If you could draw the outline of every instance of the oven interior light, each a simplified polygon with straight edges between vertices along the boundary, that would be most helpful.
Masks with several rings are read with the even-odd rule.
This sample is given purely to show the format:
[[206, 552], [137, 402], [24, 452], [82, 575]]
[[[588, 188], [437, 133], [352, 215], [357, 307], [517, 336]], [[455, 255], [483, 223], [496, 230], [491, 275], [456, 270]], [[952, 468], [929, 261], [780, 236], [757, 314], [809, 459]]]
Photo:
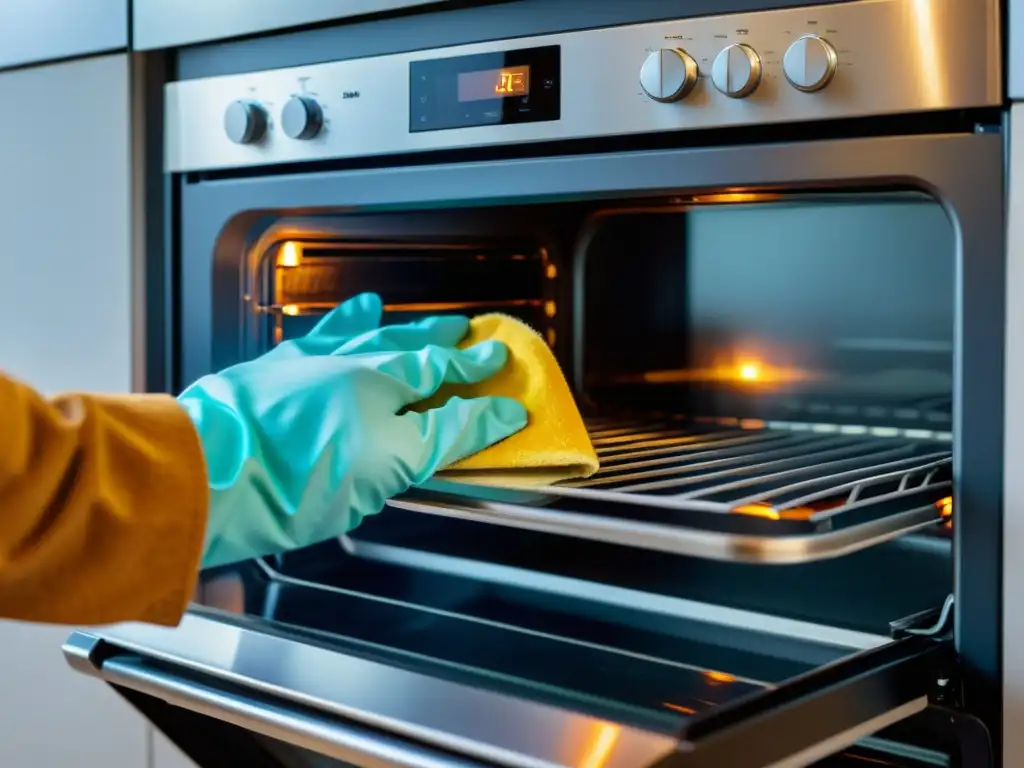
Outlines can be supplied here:
[[740, 364], [738, 371], [738, 378], [743, 381], [753, 382], [758, 381], [761, 377], [761, 366], [755, 362], [745, 362]]
[[276, 262], [278, 267], [295, 267], [299, 266], [302, 256], [302, 249], [300, 244], [294, 241], [286, 241], [281, 246], [278, 252]]

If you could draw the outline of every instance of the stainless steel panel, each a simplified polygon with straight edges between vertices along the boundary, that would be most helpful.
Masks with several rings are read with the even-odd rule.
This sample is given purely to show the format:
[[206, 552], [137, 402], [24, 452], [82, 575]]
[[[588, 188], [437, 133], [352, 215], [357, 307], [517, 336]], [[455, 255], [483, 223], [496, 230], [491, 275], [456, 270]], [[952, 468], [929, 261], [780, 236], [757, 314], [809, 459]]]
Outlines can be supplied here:
[[[178, 630], [156, 630], [171, 641], [124, 626], [97, 634], [75, 633], [63, 647], [73, 668], [103, 680], [317, 753], [365, 766], [472, 765], [479, 761], [517, 768], [587, 766], [695, 765], [805, 766], [926, 707], [932, 668], [946, 658], [951, 648], [929, 641], [903, 640], [851, 657], [815, 682], [794, 700], [793, 679], [777, 689], [762, 691], [754, 702], [741, 678], [705, 684], [705, 693], [717, 701], [721, 692], [737, 706], [720, 712], [726, 721], [691, 720], [685, 708], [652, 731], [634, 725], [630, 713], [598, 719], [540, 702], [492, 692], [489, 681], [477, 689], [307, 645], [299, 638], [272, 638], [261, 632], [222, 625], [218, 617], [191, 615]], [[766, 737], [794, 715], [808, 727], [788, 728], [778, 741]], [[208, 621], [221, 636], [192, 626], [195, 621]], [[616, 665], [598, 665], [601, 675], [615, 675]], [[818, 705], [824, 712], [817, 721], [805, 723]], [[210, 643], [220, 646], [204, 654], [198, 648]]]
[[150, 669], [139, 659], [116, 659], [103, 664], [103, 679], [108, 683], [144, 693], [180, 707], [203, 713], [253, 732], [296, 745], [315, 753], [366, 768], [469, 768], [482, 764], [427, 750], [398, 740], [346, 725], [336, 721], [320, 719], [300, 711], [279, 707], [229, 691], [183, 679], [164, 671]]
[[[997, 1], [987, 0], [982, 5], [968, 0], [863, 0], [835, 5], [693, 19], [534, 37], [491, 43], [176, 83], [167, 87], [166, 170], [180, 171], [562, 139], [811, 120], [996, 105], [1002, 101]], [[409, 133], [409, 65], [412, 61], [557, 44], [562, 48], [562, 118], [556, 121]], [[665, 46], [683, 45], [701, 67], [701, 80], [687, 99], [667, 105], [644, 96], [637, 77], [647, 52]], [[836, 42], [840, 66], [832, 83], [819, 93], [806, 94], [788, 85], [781, 71], [782, 55], [790, 43], [806, 31], [818, 31]], [[747, 99], [732, 99], [716, 91], [709, 81], [710, 63], [723, 47], [738, 40], [754, 47], [762, 56], [764, 72], [761, 86]], [[271, 124], [266, 139], [248, 146], [231, 143], [223, 129], [224, 110], [236, 99], [256, 99], [268, 109]], [[312, 140], [290, 140], [278, 129], [279, 114], [287, 99], [299, 91], [318, 98], [327, 126]], [[343, 92], [357, 92], [359, 98], [343, 98]]]
[[1024, 105], [1014, 105], [1010, 114], [1010, 125], [1007, 256], [1006, 262], [1005, 417], [1005, 461], [1004, 488], [1002, 613], [1003, 625], [1003, 765], [1009, 768], [1024, 764], [1024, 669], [1024, 561], [1020, 558], [1024, 544], [1024, 472], [1019, 471], [1024, 465], [1024, 397], [1018, 396], [1024, 389]]
[[0, 2], [0, 68], [18, 66], [37, 62], [126, 49], [128, 45], [128, 0], [32, 0], [32, 2]]
[[132, 16], [134, 46], [137, 51], [173, 47], [303, 25], [436, 3], [439, 0], [347, 0], [343, 4], [332, 0], [291, 0], [284, 2], [269, 0], [157, 0], [135, 0]]
[[[282, 708], [229, 691], [225, 691], [147, 667], [140, 659], [111, 660], [103, 665], [102, 678], [109, 683], [129, 688], [247, 729], [362, 768], [473, 768], [489, 764], [430, 750], [376, 733], [356, 729], [336, 721], [318, 719], [307, 714]], [[922, 696], [772, 764], [764, 768], [805, 768], [924, 710], [928, 703], [927, 696]], [[597, 731], [587, 752], [580, 754], [576, 760], [553, 764], [580, 767], [618, 765], [643, 766], [647, 763], [631, 763], [618, 752], [611, 753], [621, 735], [620, 725], [604, 724]], [[543, 768], [554, 767], [551, 763], [520, 760], [506, 765]]]
[[[274, 697], [285, 707], [300, 705], [322, 712], [324, 724], [342, 718], [435, 748], [445, 749], [475, 759], [508, 765], [536, 767], [586, 765], [596, 750], [606, 757], [600, 764], [609, 768], [650, 764], [673, 751], [677, 740], [667, 735], [603, 721], [574, 712], [458, 684], [188, 614], [176, 630], [128, 624], [100, 632], [99, 636], [121, 649], [167, 662]], [[351, 750], [350, 731], [301, 721], [292, 713], [257, 712], [243, 702], [211, 701], [211, 692], [183, 690], [175, 684], [172, 694], [206, 702], [206, 714], [224, 719], [244, 717], [275, 720], [275, 737], [301, 745], [308, 742], [315, 730], [318, 749]], [[89, 636], [75, 634], [65, 648], [70, 662], [80, 671], [104, 677], [105, 663], [95, 667], [89, 657]], [[129, 684], [130, 671], [114, 667], [109, 674], [122, 674], [114, 681]], [[158, 681], [147, 679], [141, 683], [160, 687]]]

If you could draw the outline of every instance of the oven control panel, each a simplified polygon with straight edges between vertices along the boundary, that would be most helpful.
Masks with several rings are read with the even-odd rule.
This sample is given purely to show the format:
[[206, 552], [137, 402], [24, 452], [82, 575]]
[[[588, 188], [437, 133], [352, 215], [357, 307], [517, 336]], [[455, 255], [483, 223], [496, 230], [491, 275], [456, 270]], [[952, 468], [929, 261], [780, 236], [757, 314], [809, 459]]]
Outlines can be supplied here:
[[173, 172], [572, 139], [819, 120], [1000, 105], [1001, 96], [999, 0], [854, 0], [843, 3], [604, 28], [173, 83], [166, 87], [166, 170]]

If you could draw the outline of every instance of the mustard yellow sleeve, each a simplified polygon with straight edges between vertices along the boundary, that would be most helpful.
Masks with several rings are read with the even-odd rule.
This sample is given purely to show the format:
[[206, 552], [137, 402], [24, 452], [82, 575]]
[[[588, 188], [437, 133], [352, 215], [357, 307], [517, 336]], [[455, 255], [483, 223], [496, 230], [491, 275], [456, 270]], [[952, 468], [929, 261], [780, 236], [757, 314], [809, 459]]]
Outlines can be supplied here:
[[67, 395], [48, 400], [28, 387], [0, 374], [0, 617], [67, 624], [97, 624], [126, 621], [176, 625], [192, 594], [203, 547], [208, 500], [206, 471], [200, 443], [187, 414], [172, 397], [161, 395]]

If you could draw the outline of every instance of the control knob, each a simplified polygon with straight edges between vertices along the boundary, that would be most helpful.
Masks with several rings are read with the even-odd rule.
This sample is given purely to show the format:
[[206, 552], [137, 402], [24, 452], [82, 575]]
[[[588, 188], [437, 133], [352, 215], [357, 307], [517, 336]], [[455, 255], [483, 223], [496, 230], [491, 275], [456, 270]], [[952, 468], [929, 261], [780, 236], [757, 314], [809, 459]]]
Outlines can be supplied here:
[[836, 50], [828, 41], [816, 35], [808, 34], [799, 38], [790, 45], [783, 58], [783, 71], [788, 82], [795, 88], [804, 92], [819, 91], [827, 86], [837, 70], [838, 60]]
[[237, 144], [248, 144], [260, 141], [265, 135], [267, 128], [267, 114], [264, 108], [257, 102], [245, 100], [237, 100], [229, 104], [225, 111], [223, 121], [225, 133], [231, 141]]
[[314, 99], [306, 96], [294, 96], [287, 101], [282, 110], [281, 117], [281, 127], [286, 136], [292, 139], [305, 140], [314, 138], [321, 130], [323, 123], [322, 109]]
[[754, 92], [761, 82], [762, 67], [760, 57], [754, 49], [745, 44], [732, 44], [720, 51], [713, 62], [711, 76], [714, 86], [722, 93], [731, 98], [743, 98]]
[[697, 63], [691, 56], [681, 49], [663, 48], [650, 54], [643, 63], [640, 73], [640, 84], [647, 96], [656, 101], [665, 103], [677, 101], [685, 97], [693, 88], [697, 82], [699, 73]]

